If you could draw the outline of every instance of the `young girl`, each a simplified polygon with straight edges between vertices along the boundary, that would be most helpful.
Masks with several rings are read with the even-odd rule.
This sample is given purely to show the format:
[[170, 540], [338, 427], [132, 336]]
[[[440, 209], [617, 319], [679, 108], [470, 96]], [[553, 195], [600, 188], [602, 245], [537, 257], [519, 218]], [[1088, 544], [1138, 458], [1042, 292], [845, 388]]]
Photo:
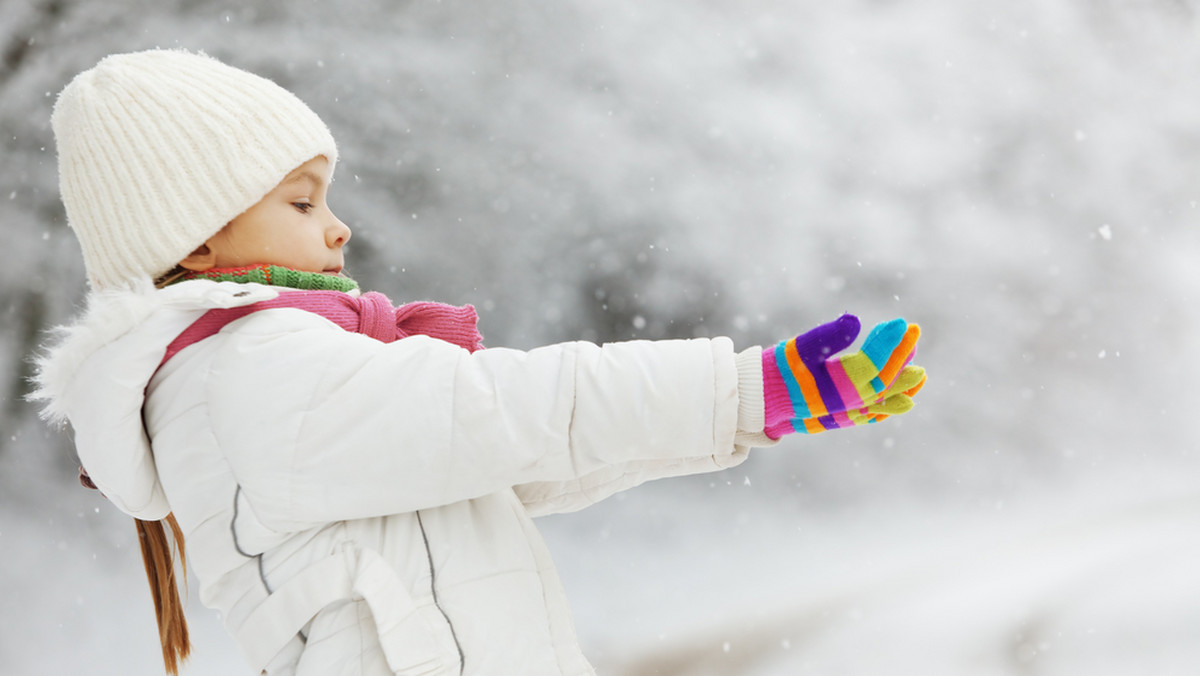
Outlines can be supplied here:
[[190, 648], [175, 583], [172, 539], [182, 558], [185, 539], [204, 603], [218, 610], [254, 672], [276, 675], [592, 675], [577, 644], [563, 593], [532, 516], [574, 510], [650, 479], [728, 468], [783, 435], [852, 427], [908, 411], [925, 372], [910, 363], [919, 330], [900, 319], [878, 325], [856, 353], [838, 355], [857, 338], [859, 321], [850, 314], [773, 347], [735, 352], [729, 339], [554, 345], [526, 352], [481, 346], [473, 309], [418, 302], [394, 308], [380, 293], [362, 293], [341, 272], [349, 231], [325, 203], [338, 153], [327, 127], [300, 100], [271, 82], [203, 56], [178, 50], [110, 56], [75, 78], [60, 94], [52, 119], [58, 147], [62, 199], [83, 253], [91, 291], [87, 311], [40, 360], [35, 394], [50, 420], [71, 422], [85, 480], [138, 522], [168, 672], [174, 673]]

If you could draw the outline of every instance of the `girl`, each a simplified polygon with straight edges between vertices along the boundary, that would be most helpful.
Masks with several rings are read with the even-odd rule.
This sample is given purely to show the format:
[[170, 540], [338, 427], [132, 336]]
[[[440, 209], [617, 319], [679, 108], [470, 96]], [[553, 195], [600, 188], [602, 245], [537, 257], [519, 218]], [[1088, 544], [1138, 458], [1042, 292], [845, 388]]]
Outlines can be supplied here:
[[159, 50], [108, 57], [65, 87], [53, 112], [63, 202], [84, 256], [91, 291], [87, 311], [39, 361], [36, 393], [50, 420], [71, 422], [85, 479], [138, 522], [168, 672], [174, 673], [190, 647], [175, 585], [172, 540], [182, 558], [185, 539], [204, 603], [218, 610], [254, 672], [276, 675], [592, 675], [576, 642], [563, 592], [531, 516], [578, 509], [648, 479], [727, 468], [784, 435], [850, 427], [908, 411], [925, 372], [909, 364], [919, 330], [899, 319], [879, 325], [853, 354], [838, 355], [856, 339], [859, 321], [849, 314], [769, 349], [734, 351], [729, 339], [554, 345], [527, 352], [481, 347], [473, 309], [418, 302], [397, 308], [340, 274], [350, 232], [325, 203], [338, 152], [326, 125], [296, 97], [266, 80], [199, 54]]

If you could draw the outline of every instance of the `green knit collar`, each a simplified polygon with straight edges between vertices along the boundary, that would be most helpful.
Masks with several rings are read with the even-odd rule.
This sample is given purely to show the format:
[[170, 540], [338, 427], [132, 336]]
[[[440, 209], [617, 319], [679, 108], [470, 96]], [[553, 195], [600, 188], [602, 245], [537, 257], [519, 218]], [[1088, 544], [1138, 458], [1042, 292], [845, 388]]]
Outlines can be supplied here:
[[274, 265], [265, 264], [255, 266], [236, 268], [216, 268], [200, 272], [189, 272], [180, 277], [177, 282], [198, 279], [205, 279], [219, 282], [224, 281], [239, 283], [256, 283], [305, 290], [330, 290], [346, 292], [358, 289], [358, 284], [353, 279], [338, 275], [300, 271]]

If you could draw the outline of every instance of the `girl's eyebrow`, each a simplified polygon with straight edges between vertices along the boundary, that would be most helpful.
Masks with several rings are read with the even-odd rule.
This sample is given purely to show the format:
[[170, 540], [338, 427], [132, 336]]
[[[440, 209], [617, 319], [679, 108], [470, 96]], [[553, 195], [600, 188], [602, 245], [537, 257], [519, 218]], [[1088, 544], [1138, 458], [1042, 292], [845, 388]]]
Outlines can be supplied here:
[[322, 179], [314, 172], [307, 170], [305, 170], [288, 177], [280, 185], [288, 185], [299, 182], [303, 180], [307, 180], [315, 186], [319, 186], [323, 184]]

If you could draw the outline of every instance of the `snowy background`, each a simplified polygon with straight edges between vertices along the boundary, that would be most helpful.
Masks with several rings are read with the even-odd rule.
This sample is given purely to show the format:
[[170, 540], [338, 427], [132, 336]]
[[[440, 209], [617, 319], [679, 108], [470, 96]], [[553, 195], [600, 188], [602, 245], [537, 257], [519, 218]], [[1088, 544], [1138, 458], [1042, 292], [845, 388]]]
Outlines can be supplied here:
[[[161, 674], [152, 610], [130, 521], [94, 494], [77, 488], [69, 437], [47, 432], [21, 397], [39, 331], [76, 313], [83, 294], [82, 262], [58, 201], [50, 109], [64, 83], [108, 53], [159, 46], [196, 48], [277, 80], [311, 105], [331, 126], [343, 152], [330, 204], [355, 230], [349, 273], [398, 300], [429, 298], [479, 306], [488, 344], [525, 348], [554, 341], [729, 335], [741, 346], [772, 342], [851, 310], [870, 323], [900, 315], [923, 324], [921, 361], [932, 377], [913, 414], [869, 429], [788, 440], [731, 472], [649, 484], [587, 511], [540, 521], [570, 596], [585, 649], [603, 675], [670, 676], [831, 674], [1020, 675], [1200, 674], [1200, 461], [1189, 420], [1196, 412], [1200, 230], [1200, 4], [1193, 0], [919, 0], [465, 3], [428, 1], [291, 2], [0, 0], [0, 218], [5, 258], [0, 279], [0, 674]], [[244, 673], [235, 650], [212, 615], [193, 602], [194, 656], [186, 675]]]

